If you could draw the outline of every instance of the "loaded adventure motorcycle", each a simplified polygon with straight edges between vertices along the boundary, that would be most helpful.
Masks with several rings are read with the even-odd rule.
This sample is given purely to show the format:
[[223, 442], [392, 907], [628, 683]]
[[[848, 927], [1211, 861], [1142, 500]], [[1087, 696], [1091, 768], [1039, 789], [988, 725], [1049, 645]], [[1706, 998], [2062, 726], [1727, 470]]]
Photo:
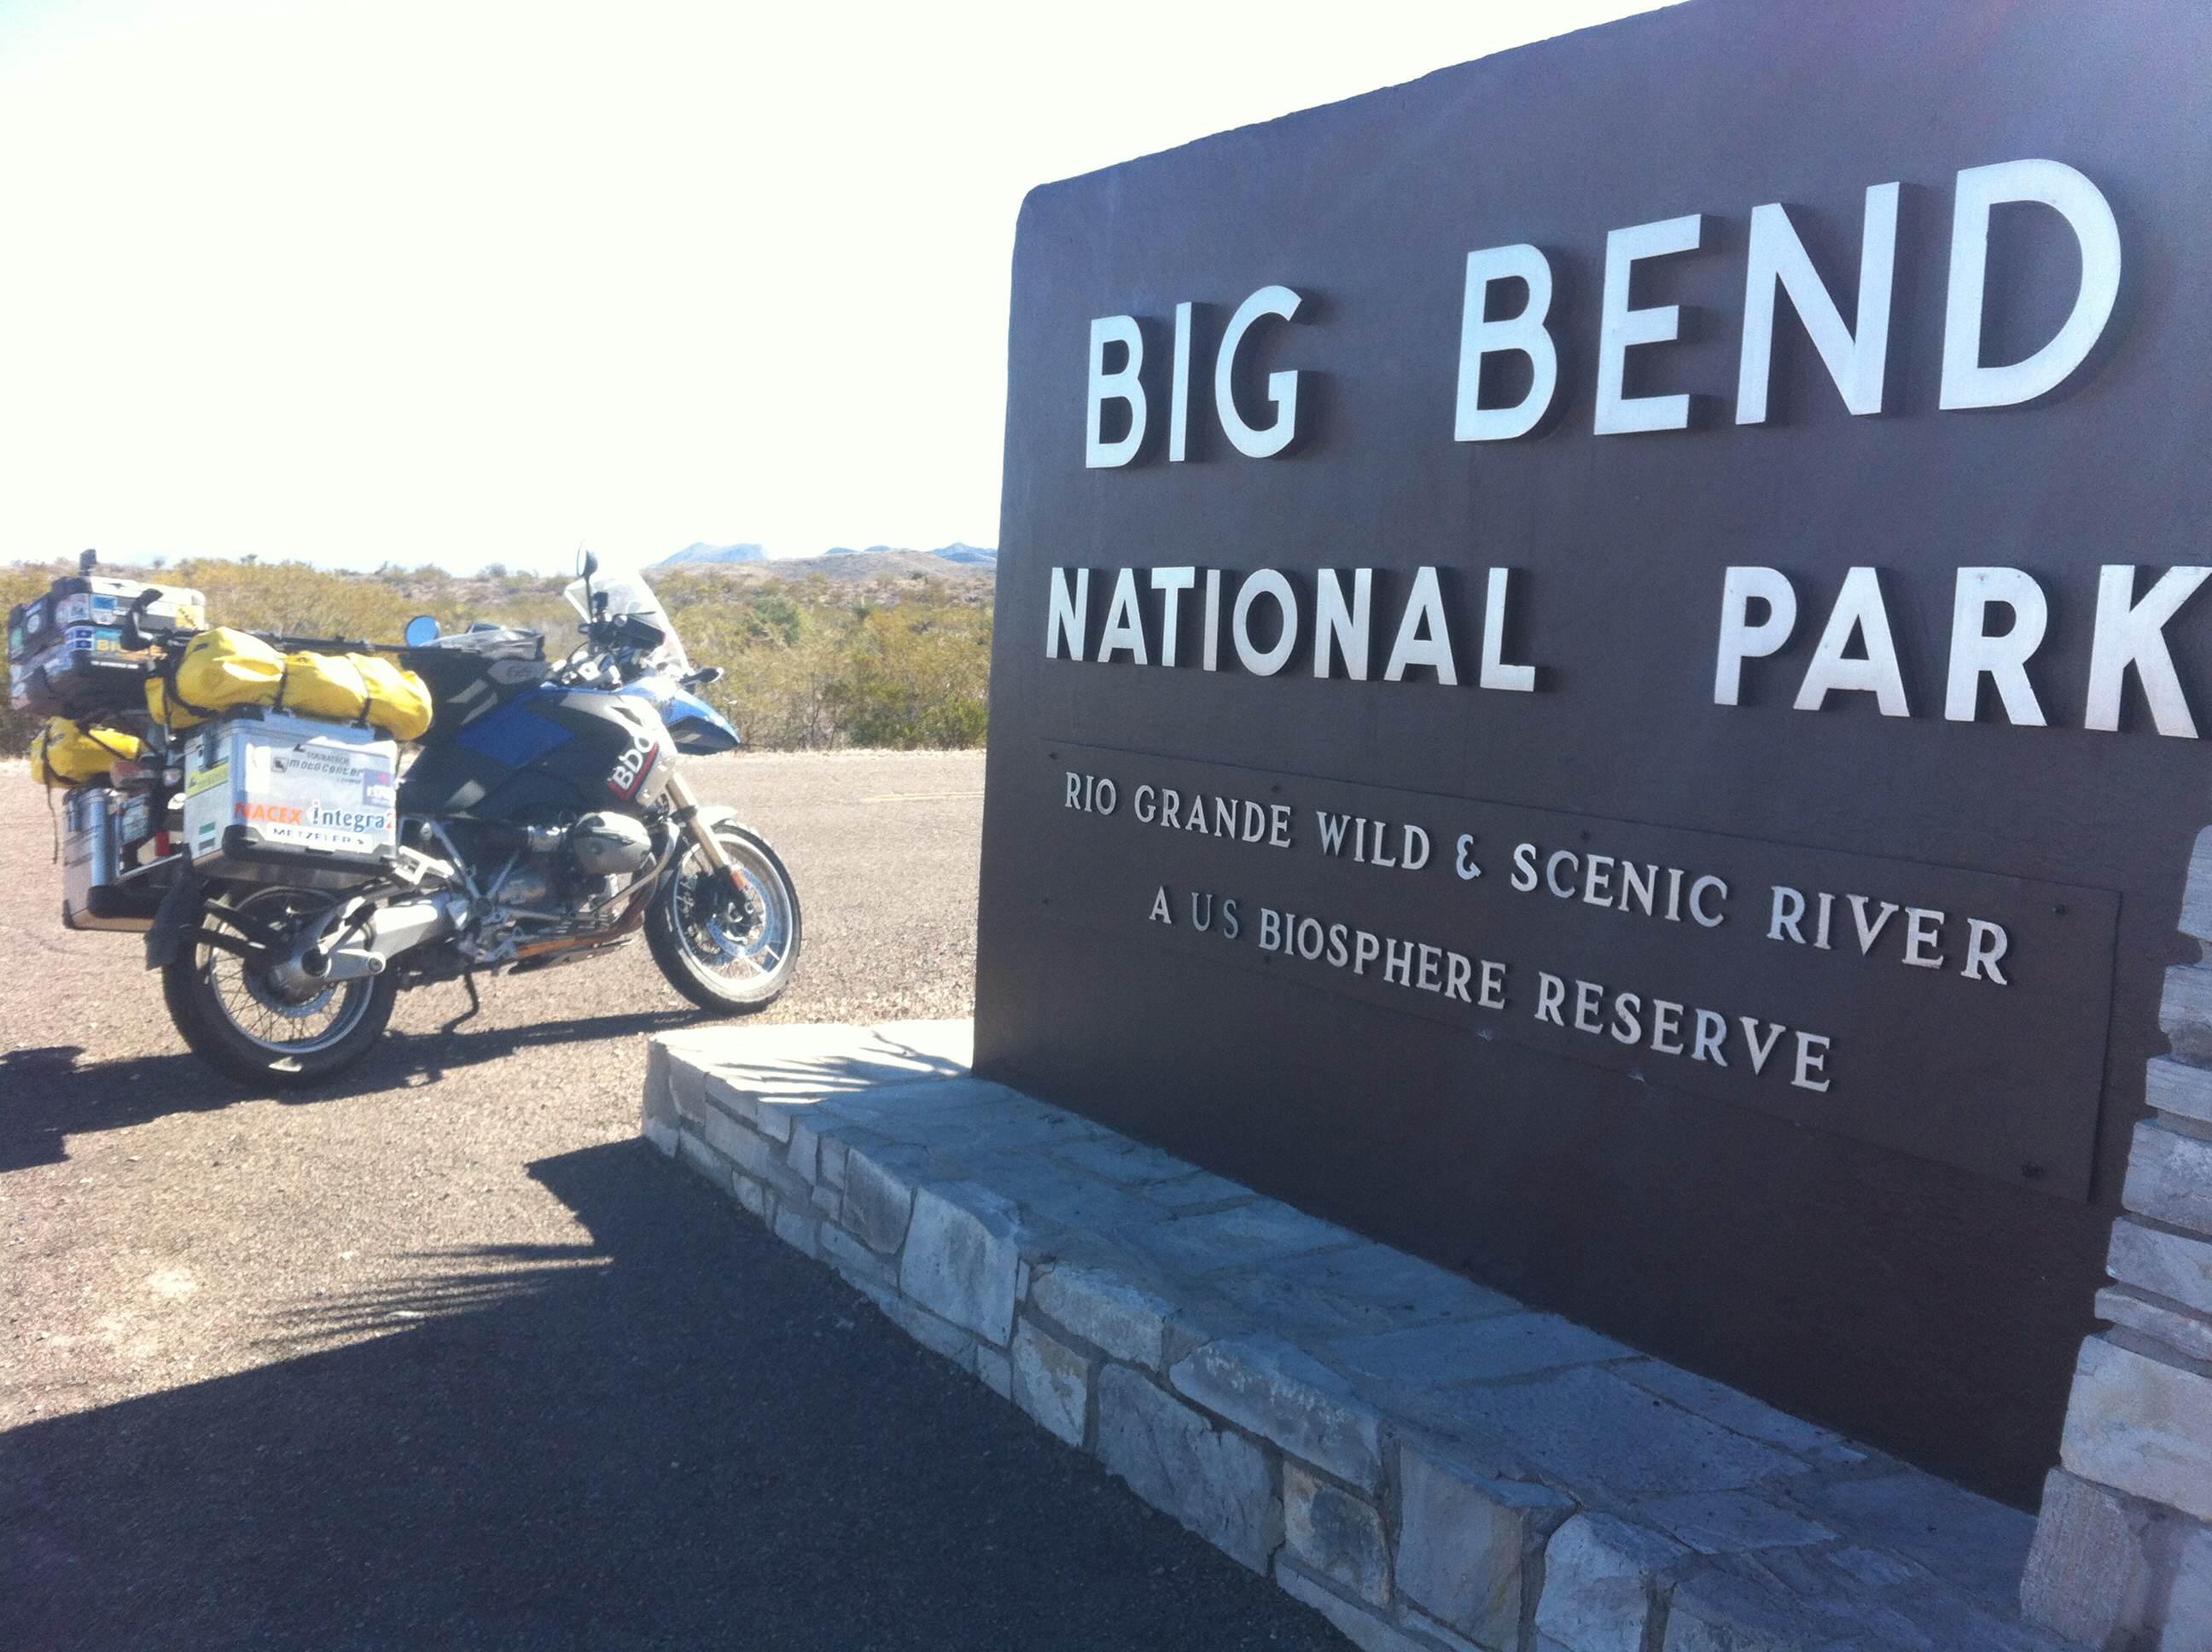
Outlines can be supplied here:
[[[588, 554], [568, 596], [583, 618], [581, 643], [564, 660], [547, 662], [542, 633], [489, 625], [445, 635], [427, 616], [410, 623], [401, 645], [255, 635], [205, 629], [197, 592], [94, 577], [91, 566], [10, 616], [11, 698], [52, 720], [33, 748], [33, 769], [50, 785], [64, 784], [64, 924], [70, 928], [140, 930], [175, 1026], [193, 1052], [241, 1083], [280, 1088], [314, 1083], [356, 1061], [384, 1031], [401, 987], [460, 979], [476, 1004], [476, 972], [526, 973], [599, 956], [642, 937], [671, 985], [704, 1010], [737, 1015], [765, 1008], [789, 985], [802, 942], [799, 901], [776, 852], [726, 809], [702, 805], [678, 768], [678, 755], [724, 752], [742, 744], [738, 732], [694, 691], [720, 672], [692, 668], [670, 618], [641, 577], [600, 573]], [[419, 736], [419, 753], [403, 771], [397, 737]]]

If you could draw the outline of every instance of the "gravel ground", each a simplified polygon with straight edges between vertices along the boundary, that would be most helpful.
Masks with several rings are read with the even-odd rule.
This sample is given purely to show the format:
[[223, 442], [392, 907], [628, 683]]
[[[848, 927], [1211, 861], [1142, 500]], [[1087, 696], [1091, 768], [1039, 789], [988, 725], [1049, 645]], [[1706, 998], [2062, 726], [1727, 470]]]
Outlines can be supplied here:
[[[457, 985], [407, 994], [385, 1043], [346, 1079], [283, 1101], [244, 1095], [181, 1052], [133, 938], [64, 932], [45, 800], [13, 763], [0, 766], [0, 886], [25, 895], [0, 912], [0, 1648], [568, 1646], [1233, 1648], [1341, 1646], [1320, 1619], [1202, 1544], [882, 1321], [863, 1300], [635, 1140], [646, 1036], [694, 1019], [638, 947], [599, 963], [484, 986], [485, 1013], [449, 1034], [466, 1000]], [[969, 1011], [982, 758], [966, 753], [740, 756], [690, 766], [708, 798], [736, 805], [785, 854], [805, 904], [805, 955], [775, 1020], [860, 1022]]]

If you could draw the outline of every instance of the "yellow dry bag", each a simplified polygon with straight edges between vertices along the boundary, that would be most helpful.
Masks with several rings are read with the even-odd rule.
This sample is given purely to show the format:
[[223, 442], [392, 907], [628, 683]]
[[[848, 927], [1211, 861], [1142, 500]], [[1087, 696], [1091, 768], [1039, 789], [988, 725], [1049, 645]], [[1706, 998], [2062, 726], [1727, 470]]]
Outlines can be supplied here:
[[373, 726], [391, 738], [412, 741], [428, 730], [432, 719], [431, 696], [421, 677], [379, 655], [303, 651], [284, 654], [252, 634], [219, 627], [192, 638], [167, 680], [156, 674], [147, 680], [146, 700], [149, 714], [172, 729], [183, 729], [226, 710], [249, 706], [270, 706], [298, 715]]
[[418, 738], [431, 726], [433, 709], [430, 694], [422, 677], [380, 655], [355, 655], [348, 657], [357, 670], [368, 698], [367, 720], [386, 736], [403, 742]]
[[31, 771], [33, 778], [46, 787], [78, 785], [106, 774], [118, 761], [135, 761], [143, 749], [136, 737], [105, 728], [87, 729], [62, 718], [52, 718], [33, 739], [30, 752]]
[[192, 637], [175, 668], [167, 698], [173, 707], [204, 714], [239, 707], [274, 703], [285, 673], [285, 658], [270, 644], [248, 633], [227, 628], [214, 628]]
[[368, 697], [359, 665], [362, 656], [298, 652], [286, 655], [282, 688], [276, 702], [283, 709], [305, 715], [348, 722], [362, 722]]
[[185, 730], [205, 720], [175, 702], [170, 694], [167, 683], [159, 673], [149, 674], [145, 681], [145, 698], [149, 713], [154, 720], [173, 730]]

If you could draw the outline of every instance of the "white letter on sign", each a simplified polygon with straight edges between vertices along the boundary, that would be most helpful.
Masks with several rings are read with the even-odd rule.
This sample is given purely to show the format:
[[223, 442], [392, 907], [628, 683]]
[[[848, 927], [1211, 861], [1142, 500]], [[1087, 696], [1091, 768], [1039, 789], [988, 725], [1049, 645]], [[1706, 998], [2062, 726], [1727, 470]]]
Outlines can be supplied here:
[[[1552, 400], [1557, 382], [1557, 352], [1545, 324], [1553, 292], [1549, 263], [1536, 246], [1521, 244], [1469, 252], [1467, 259], [1455, 438], [1461, 441], [1506, 440], [1526, 434], [1541, 420]], [[1482, 361], [1487, 354], [1516, 352], [1528, 358], [1532, 382], [1522, 400], [1514, 406], [1484, 410], [1480, 405]], [[1525, 283], [1528, 297], [1520, 313], [1510, 319], [1485, 319], [1489, 288], [1493, 282], [1515, 278]]]
[[1610, 231], [1603, 282], [1594, 429], [1596, 434], [1621, 434], [1684, 428], [1688, 423], [1689, 399], [1686, 394], [1632, 398], [1623, 396], [1626, 350], [1632, 346], [1663, 343], [1678, 337], [1680, 307], [1673, 305], [1632, 310], [1628, 306], [1633, 266], [1640, 260], [1695, 250], [1701, 241], [1702, 216], [1690, 215], [1674, 219]]
[[1314, 671], [1316, 677], [1329, 677], [1332, 653], [1342, 659], [1346, 677], [1364, 682], [1368, 677], [1370, 652], [1370, 627], [1373, 574], [1370, 568], [1352, 569], [1352, 595], [1347, 603], [1339, 570], [1325, 568], [1317, 571]]
[[[1238, 587], [1231, 624], [1237, 658], [1246, 671], [1258, 676], [1271, 676], [1282, 670], [1297, 645], [1299, 620], [1295, 590], [1279, 571], [1261, 568], [1246, 577]], [[1255, 601], [1264, 595], [1275, 604], [1281, 622], [1275, 644], [1263, 651], [1253, 641], [1250, 628], [1250, 612]]]
[[1182, 595], [1193, 588], [1197, 571], [1193, 566], [1153, 568], [1151, 573], [1152, 589], [1163, 594], [1161, 665], [1170, 667], [1179, 665], [1179, 618]]
[[1267, 286], [1252, 294], [1235, 312], [1223, 337], [1216, 362], [1215, 394], [1218, 414], [1225, 434], [1240, 452], [1253, 458], [1273, 456], [1288, 446], [1296, 433], [1297, 373], [1290, 370], [1269, 374], [1266, 394], [1279, 410], [1273, 424], [1260, 429], [1245, 423], [1236, 406], [1233, 386], [1236, 356], [1248, 331], [1261, 317], [1271, 315], [1287, 319], [1295, 315], [1300, 301], [1297, 295], [1279, 285]]
[[1479, 679], [1481, 688], [1528, 692], [1535, 688], [1535, 670], [1529, 665], [1507, 665], [1503, 659], [1510, 569], [1494, 567], [1489, 570], [1486, 601], [1483, 654]]
[[1183, 462], [1187, 456], [1188, 378], [1193, 304], [1185, 301], [1176, 305], [1170, 387], [1170, 428], [1167, 457], [1170, 462]]
[[1457, 685], [1455, 663], [1436, 568], [1424, 564], [1417, 569], [1384, 672], [1385, 682], [1404, 681], [1407, 670], [1421, 665], [1434, 669], [1439, 684]]
[[1785, 291], [1849, 410], [1856, 416], [1882, 411], [1899, 185], [1893, 181], [1866, 191], [1856, 330], [1846, 330], [1838, 307], [1814, 269], [1783, 205], [1775, 203], [1755, 207], [1751, 220], [1736, 416], [1738, 424], [1763, 423], [1766, 418], [1776, 289]]
[[[1725, 574], [1714, 690], [1715, 704], [1739, 705], [1742, 660], [1773, 654], [1786, 644], [1795, 624], [1797, 606], [1794, 589], [1787, 577], [1773, 568], [1729, 567]], [[1767, 616], [1755, 625], [1748, 622], [1748, 607], [1753, 599], [1765, 602]]]
[[[2116, 302], [2122, 261], [2118, 230], [2109, 203], [2086, 176], [2063, 163], [2046, 160], [2023, 160], [1963, 170], [1957, 176], [1940, 402], [1945, 410], [2010, 405], [2053, 390], [2085, 360], [2107, 323]], [[2035, 354], [2007, 367], [1983, 367], [1981, 354], [1989, 222], [1993, 205], [2030, 201], [2051, 207], [2065, 219], [2078, 241], [2081, 256], [2081, 282], [2071, 313], [2057, 335]]]
[[[1139, 377], [1143, 354], [1141, 333], [1134, 319], [1126, 314], [1094, 319], [1091, 325], [1085, 462], [1088, 468], [1109, 468], [1127, 465], [1142, 445], [1146, 426], [1146, 399]], [[1129, 429], [1122, 438], [1110, 442], [1101, 440], [1104, 403], [1116, 399], [1126, 402], [1130, 409]], [[1118, 343], [1126, 347], [1126, 361], [1121, 367], [1109, 374], [1103, 365], [1109, 344]]]
[[[1850, 568], [1795, 701], [1796, 710], [1820, 711], [1829, 691], [1873, 692], [1882, 716], [1909, 716], [1909, 708], [1876, 573], [1871, 566]], [[1855, 633], [1863, 637], [1864, 658], [1847, 659], [1844, 654]]]
[[1054, 567], [1051, 571], [1048, 604], [1047, 659], [1066, 656], [1079, 661], [1085, 659], [1087, 623], [1089, 569], [1076, 568], [1072, 598], [1066, 568]]
[[2138, 603], [2132, 600], [2136, 568], [2131, 565], [2106, 565], [2100, 571], [2084, 727], [2094, 730], [2118, 730], [2124, 675], [2130, 665], [2136, 668], [2159, 734], [2196, 738], [2197, 732], [2164, 639], [2164, 626], [2212, 573], [2212, 568], [2176, 567], [2161, 577]]
[[[2008, 568], [1960, 568], [1956, 580], [1945, 714], [1947, 720], [1974, 721], [1982, 675], [1993, 679], [2008, 720], [2017, 725], [2043, 726], [2046, 721], [2024, 667], [2043, 640], [2047, 628], [2047, 601], [2039, 584], [2022, 570]], [[1987, 610], [1993, 602], [2010, 608], [2014, 619], [2008, 633], [1993, 637], [1987, 634]]]
[[1097, 655], [1097, 663], [1108, 663], [1117, 651], [1127, 652], [1136, 665], [1146, 665], [1148, 662], [1134, 570], [1126, 567], [1118, 571]]

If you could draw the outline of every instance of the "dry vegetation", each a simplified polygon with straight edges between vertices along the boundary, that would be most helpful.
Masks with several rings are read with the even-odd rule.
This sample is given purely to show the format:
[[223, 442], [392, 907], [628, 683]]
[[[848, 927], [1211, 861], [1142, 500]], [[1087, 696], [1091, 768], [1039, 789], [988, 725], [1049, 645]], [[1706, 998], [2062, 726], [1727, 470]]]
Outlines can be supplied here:
[[[653, 571], [649, 576], [696, 664], [724, 665], [726, 674], [707, 695], [762, 750], [822, 749], [849, 745], [914, 749], [979, 746], [985, 735], [994, 584], [990, 574], [940, 563], [942, 573], [895, 554]], [[396, 641], [410, 616], [428, 611], [450, 629], [479, 620], [536, 627], [547, 632], [549, 654], [559, 656], [575, 642], [575, 616], [561, 595], [566, 578], [507, 574], [495, 566], [470, 578], [390, 564], [371, 574], [337, 573], [297, 563], [190, 558], [152, 568], [102, 565], [102, 574], [198, 587], [207, 595], [211, 623], [283, 634]], [[0, 566], [0, 608], [28, 599], [73, 564]], [[25, 751], [35, 724], [0, 699], [0, 754]]]

